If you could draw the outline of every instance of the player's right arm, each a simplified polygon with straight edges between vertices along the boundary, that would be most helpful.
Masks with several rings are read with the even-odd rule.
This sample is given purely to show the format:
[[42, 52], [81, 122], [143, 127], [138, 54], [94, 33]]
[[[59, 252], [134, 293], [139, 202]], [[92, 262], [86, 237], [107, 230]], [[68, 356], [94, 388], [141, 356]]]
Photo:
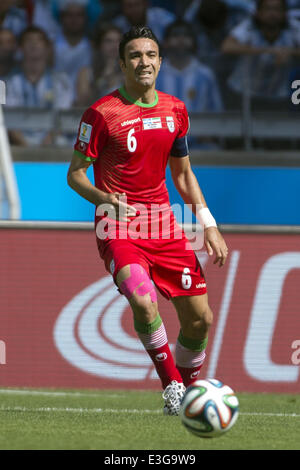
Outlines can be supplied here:
[[69, 168], [67, 176], [68, 185], [81, 196], [90, 202], [97, 206], [104, 203], [107, 203], [109, 194], [102, 191], [97, 188], [92, 184], [87, 176], [87, 170], [91, 163], [85, 160], [79, 156], [77, 152], [74, 152]]
[[115, 210], [116, 218], [118, 218], [122, 207], [122, 212], [125, 216], [124, 220], [128, 220], [127, 217], [131, 217], [136, 215], [136, 210], [121, 200], [126, 197], [126, 193], [107, 193], [97, 188], [92, 184], [87, 175], [87, 170], [91, 163], [81, 158], [76, 151], [74, 154], [70, 164], [67, 176], [68, 185], [81, 196], [93, 204], [98, 207], [102, 204], [109, 204], [113, 206]]

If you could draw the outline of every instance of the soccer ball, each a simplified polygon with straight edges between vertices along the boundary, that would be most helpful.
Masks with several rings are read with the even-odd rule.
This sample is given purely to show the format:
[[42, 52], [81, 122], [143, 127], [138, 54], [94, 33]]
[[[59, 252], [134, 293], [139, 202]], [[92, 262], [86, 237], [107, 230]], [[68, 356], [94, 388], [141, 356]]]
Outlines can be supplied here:
[[214, 437], [219, 436], [230, 429], [235, 423], [238, 417], [239, 407], [239, 402], [232, 389], [218, 380], [214, 379], [208, 379], [206, 380], [198, 380], [192, 383], [187, 389], [181, 403], [180, 411], [180, 415], [183, 425], [191, 432], [197, 436], [202, 437]]

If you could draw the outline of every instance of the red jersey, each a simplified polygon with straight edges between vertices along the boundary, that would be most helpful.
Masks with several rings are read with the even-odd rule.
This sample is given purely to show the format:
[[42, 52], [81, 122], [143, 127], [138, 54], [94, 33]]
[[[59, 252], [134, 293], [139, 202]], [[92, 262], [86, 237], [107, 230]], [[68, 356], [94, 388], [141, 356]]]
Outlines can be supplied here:
[[[117, 222], [118, 234], [124, 231], [131, 232], [130, 236], [134, 238], [137, 229], [140, 238], [178, 238], [174, 234], [181, 230], [176, 223], [170, 207], [169, 197], [166, 186], [165, 172], [169, 156], [182, 157], [188, 154], [186, 136], [189, 126], [189, 119], [184, 103], [177, 98], [158, 91], [155, 92], [156, 100], [151, 104], [145, 104], [141, 102], [132, 100], [123, 88], [100, 99], [84, 112], [80, 125], [75, 150], [81, 158], [93, 162], [95, 186], [106, 193], [126, 193], [127, 203], [136, 207], [139, 212], [138, 227], [129, 226], [124, 222]], [[126, 236], [116, 235], [114, 231], [107, 234], [107, 238], [127, 238]], [[155, 218], [159, 221], [154, 229], [151, 223]], [[158, 210], [152, 208], [160, 206]], [[96, 222], [101, 219], [96, 217]]]
[[139, 101], [133, 102], [124, 89], [120, 89], [100, 99], [85, 111], [82, 118], [74, 151], [80, 152], [81, 157], [93, 162], [94, 170], [95, 186], [105, 192], [113, 192], [126, 193], [129, 204], [140, 202], [146, 205], [153, 203], [163, 204], [169, 201], [165, 180], [165, 172], [169, 155], [178, 156], [179, 149], [182, 144], [181, 139], [185, 138], [189, 125], [188, 115], [184, 103], [177, 98], [158, 91], [156, 93], [156, 100], [151, 104], [145, 104]]

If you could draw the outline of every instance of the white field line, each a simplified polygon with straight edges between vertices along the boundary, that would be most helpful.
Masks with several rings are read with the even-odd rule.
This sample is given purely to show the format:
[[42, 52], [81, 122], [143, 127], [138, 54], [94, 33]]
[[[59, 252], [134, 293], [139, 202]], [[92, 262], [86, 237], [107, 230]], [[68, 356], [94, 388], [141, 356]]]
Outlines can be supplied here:
[[[162, 409], [122, 409], [100, 408], [90, 408], [50, 407], [43, 407], [31, 408], [20, 406], [1, 406], [0, 411], [10, 411], [33, 412], [60, 412], [83, 413], [116, 413], [127, 414], [163, 414]], [[285, 413], [251, 412], [240, 412], [239, 415], [252, 416], [279, 417], [285, 417], [300, 418], [300, 414], [292, 413]]]
[[162, 409], [152, 409], [154, 410], [146, 409], [121, 409], [99, 408], [88, 408], [52, 407], [45, 407], [31, 408], [19, 406], [1, 406], [0, 411], [11, 411], [34, 412], [63, 412], [86, 413], [111, 413], [132, 414], [146, 414], [152, 413], [154, 414], [159, 413], [163, 414]]
[[60, 397], [91, 397], [102, 398], [100, 397], [124, 398], [129, 396], [126, 394], [115, 394], [107, 392], [107, 393], [99, 391], [99, 393], [79, 392], [61, 392], [53, 391], [31, 390], [27, 390], [5, 389], [0, 389], [0, 394], [17, 395], [47, 396]]
[[242, 415], [255, 416], [262, 416], [281, 417], [291, 417], [300, 418], [300, 414], [292, 413], [284, 413], [258, 412], [241, 412], [238, 414]]
[[[31, 408], [19, 406], [8, 407], [6, 406], [1, 406], [0, 411], [13, 411], [36, 412], [64, 412], [87, 413], [120, 413], [127, 414], [131, 413], [140, 414], [152, 414], [162, 413], [162, 409], [121, 409], [99, 408], [86, 408], [54, 407], [47, 407]], [[99, 398], [103, 397], [120, 398], [128, 397], [128, 394], [115, 394], [99, 392], [99, 394], [95, 393], [81, 392], [61, 392], [53, 391], [31, 390], [0, 389], [0, 394], [15, 395], [49, 396], [58, 397], [95, 397]], [[300, 414], [292, 413], [243, 412], [239, 412], [240, 415], [251, 416], [262, 416], [285, 417], [291, 417], [300, 418]]]

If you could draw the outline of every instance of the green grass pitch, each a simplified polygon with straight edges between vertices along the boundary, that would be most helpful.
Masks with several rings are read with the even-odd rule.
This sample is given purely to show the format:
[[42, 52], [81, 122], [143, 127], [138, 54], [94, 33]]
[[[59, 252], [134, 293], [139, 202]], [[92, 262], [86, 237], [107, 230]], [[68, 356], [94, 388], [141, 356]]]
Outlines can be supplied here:
[[160, 392], [146, 391], [128, 391], [44, 390], [0, 389], [0, 449], [77, 449], [128, 450], [231, 450], [300, 449], [300, 395], [242, 393], [237, 394], [240, 402], [240, 414], [234, 427], [225, 434], [217, 438], [205, 439], [194, 436], [185, 429], [178, 417], [164, 416], [162, 412], [163, 401]]

